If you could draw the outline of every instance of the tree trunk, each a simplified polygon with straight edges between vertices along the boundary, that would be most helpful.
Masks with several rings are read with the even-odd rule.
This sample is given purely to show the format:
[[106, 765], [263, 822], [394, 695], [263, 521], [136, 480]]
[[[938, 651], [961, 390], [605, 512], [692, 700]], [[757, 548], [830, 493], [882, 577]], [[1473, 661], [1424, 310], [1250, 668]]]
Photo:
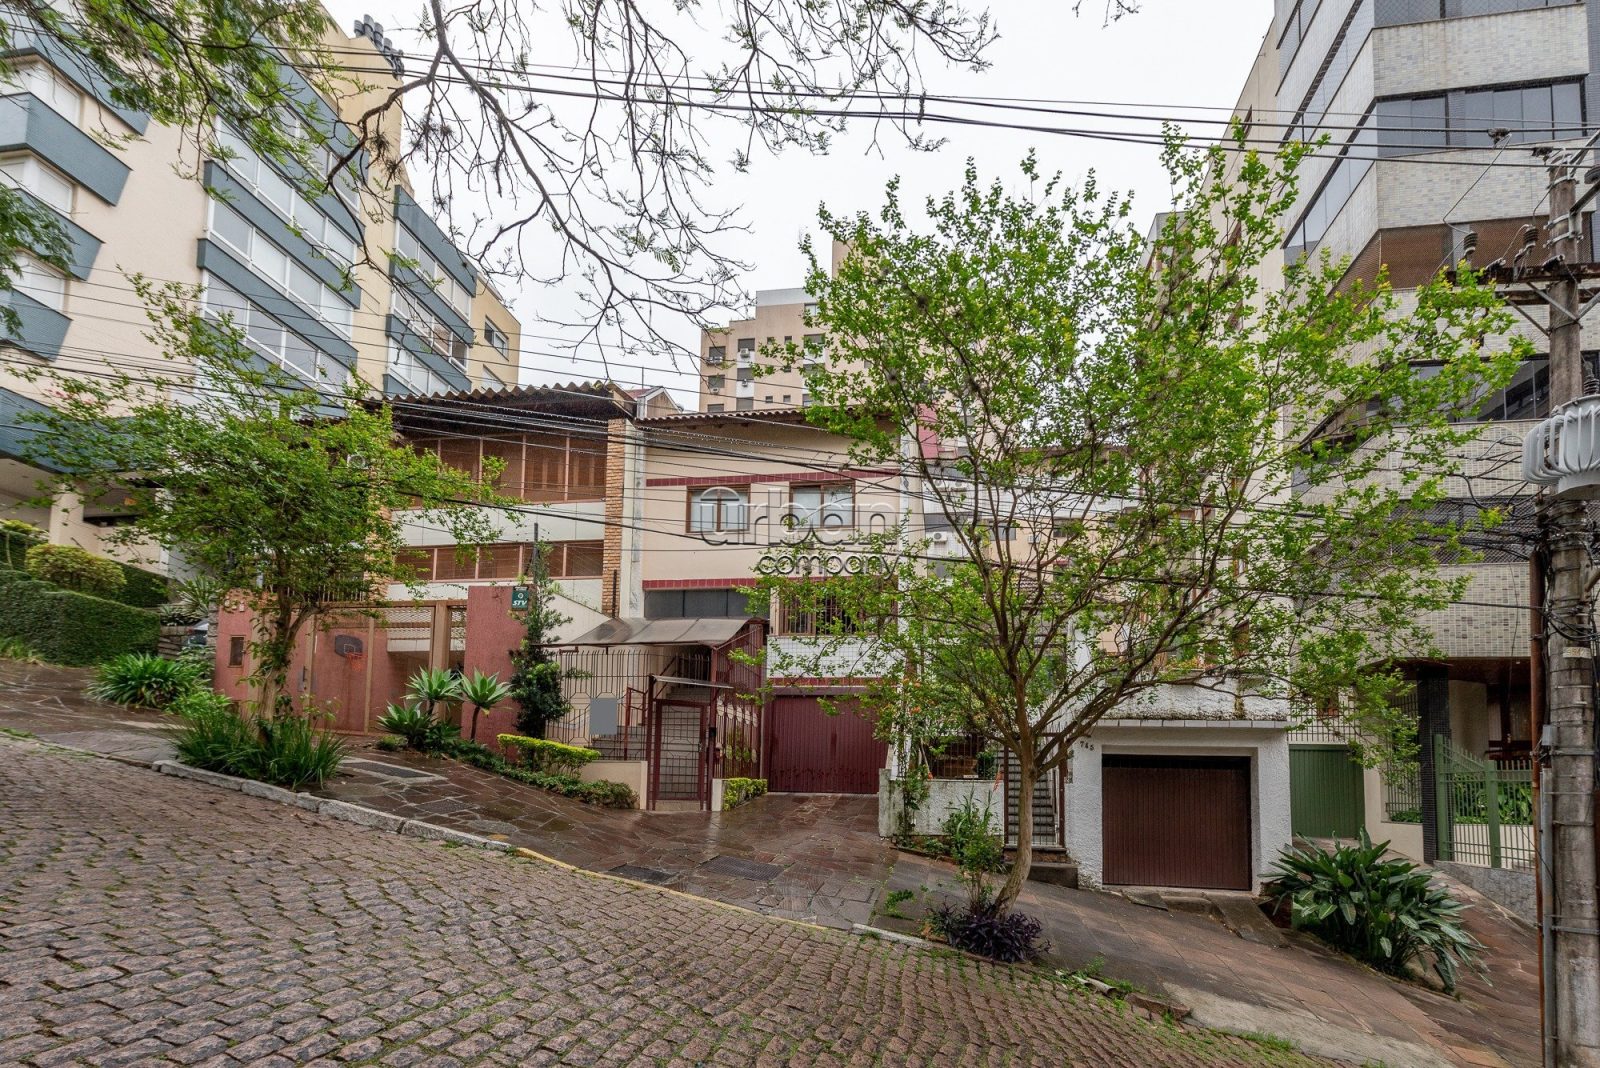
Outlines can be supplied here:
[[[1028, 877], [1032, 859], [1032, 809], [1034, 785], [1037, 779], [1034, 752], [1016, 752], [1018, 764], [1018, 820], [1015, 856], [1008, 876], [995, 903], [996, 914], [1007, 912], [1015, 901]], [[1006, 816], [1002, 812], [1002, 824]], [[1002, 826], [1002, 836], [1006, 829]]]

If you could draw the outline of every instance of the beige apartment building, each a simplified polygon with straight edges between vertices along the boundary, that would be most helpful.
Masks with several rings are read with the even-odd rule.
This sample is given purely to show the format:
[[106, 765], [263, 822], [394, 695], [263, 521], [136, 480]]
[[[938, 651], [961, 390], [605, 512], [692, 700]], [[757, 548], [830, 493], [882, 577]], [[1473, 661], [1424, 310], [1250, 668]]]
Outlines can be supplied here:
[[[730, 322], [726, 328], [702, 331], [698, 409], [708, 414], [735, 413], [804, 407], [809, 401], [802, 370], [787, 371], [775, 365], [781, 361], [776, 353], [791, 345], [804, 351], [806, 364], [823, 359], [823, 335], [817, 327], [807, 324], [808, 313], [813, 306], [812, 296], [802, 288], [756, 290], [753, 316]], [[846, 251], [844, 244], [834, 241], [831, 250], [831, 269], [836, 271]]]
[[[70, 236], [74, 255], [66, 275], [30, 259], [6, 301], [22, 320], [18, 334], [0, 339], [0, 518], [17, 518], [45, 529], [51, 541], [121, 556], [102, 534], [126, 517], [116, 487], [96, 487], [43, 508], [28, 504], [41, 473], [25, 462], [26, 412], [48, 402], [46, 384], [19, 376], [18, 371], [45, 366], [67, 375], [147, 377], [173, 371], [145, 334], [150, 327], [129, 276], [193, 287], [206, 313], [231, 316], [257, 357], [331, 391], [358, 376], [371, 390], [393, 396], [504, 388], [518, 384], [520, 326], [494, 288], [471, 267], [427, 210], [403, 170], [390, 182], [361, 158], [356, 169], [366, 181], [341, 181], [313, 203], [295, 190], [291, 166], [260, 160], [228, 129], [219, 130], [220, 158], [199, 157], [180, 132], [113, 105], [91, 68], [13, 11], [9, 53], [15, 75], [0, 88], [0, 177], [57, 213]], [[330, 29], [328, 46], [355, 55], [349, 93], [328, 99], [301, 82], [334, 143], [352, 142], [345, 121], [399, 81], [402, 63], [377, 27], [364, 20], [349, 37]], [[153, 549], [142, 562], [162, 569], [170, 565]], [[399, 116], [391, 113], [389, 134], [397, 142]]]

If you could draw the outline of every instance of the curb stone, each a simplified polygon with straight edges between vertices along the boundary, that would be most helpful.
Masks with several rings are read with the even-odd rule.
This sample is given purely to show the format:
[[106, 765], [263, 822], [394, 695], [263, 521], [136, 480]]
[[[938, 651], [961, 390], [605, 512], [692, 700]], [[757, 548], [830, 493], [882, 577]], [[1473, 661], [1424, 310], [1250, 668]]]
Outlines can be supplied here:
[[491, 839], [475, 834], [416, 820], [406, 820], [398, 829], [399, 834], [429, 840], [434, 840], [496, 851], [509, 852], [511, 848], [508, 843]]

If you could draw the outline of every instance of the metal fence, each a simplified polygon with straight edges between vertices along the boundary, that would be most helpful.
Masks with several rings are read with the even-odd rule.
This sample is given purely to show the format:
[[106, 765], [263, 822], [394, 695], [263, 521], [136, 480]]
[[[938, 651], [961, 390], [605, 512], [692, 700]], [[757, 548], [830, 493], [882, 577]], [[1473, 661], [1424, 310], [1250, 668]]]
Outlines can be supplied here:
[[1476, 758], [1454, 746], [1447, 738], [1436, 739], [1436, 764], [1439, 856], [1443, 859], [1489, 867], [1531, 871], [1534, 863], [1533, 804], [1531, 759], [1525, 757], [1495, 761]]
[[1422, 798], [1419, 767], [1412, 765], [1404, 768], [1387, 767], [1381, 772], [1384, 789], [1384, 818], [1386, 822], [1399, 823], [1422, 823]]

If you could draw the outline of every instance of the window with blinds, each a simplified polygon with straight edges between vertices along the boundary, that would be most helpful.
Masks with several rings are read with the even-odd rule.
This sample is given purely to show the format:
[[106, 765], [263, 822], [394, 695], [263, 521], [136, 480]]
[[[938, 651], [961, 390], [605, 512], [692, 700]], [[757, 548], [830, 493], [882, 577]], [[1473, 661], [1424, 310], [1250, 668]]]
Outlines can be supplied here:
[[[532, 543], [498, 543], [461, 554], [454, 545], [408, 549], [398, 555], [399, 562], [420, 582], [436, 581], [445, 582], [512, 580], [528, 574], [532, 567], [535, 547]], [[546, 562], [551, 578], [592, 578], [601, 576], [603, 569], [603, 541], [571, 541], [546, 543]]]
[[[550, 434], [531, 434], [500, 437], [462, 437], [414, 440], [417, 450], [436, 454], [448, 465], [481, 480], [495, 465], [500, 468], [494, 484], [499, 491], [515, 499], [530, 502], [604, 500], [606, 493], [606, 440], [602, 437]], [[484, 464], [485, 459], [492, 459], [499, 464]]]

